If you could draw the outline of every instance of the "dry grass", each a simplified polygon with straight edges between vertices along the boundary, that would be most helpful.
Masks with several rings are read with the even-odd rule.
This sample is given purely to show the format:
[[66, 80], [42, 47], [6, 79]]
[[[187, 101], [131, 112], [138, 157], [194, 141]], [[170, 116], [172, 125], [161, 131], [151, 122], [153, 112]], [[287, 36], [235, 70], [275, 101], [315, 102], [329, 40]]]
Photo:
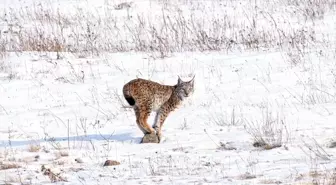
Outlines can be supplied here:
[[261, 108], [260, 113], [261, 111], [261, 120], [252, 121], [248, 120], [246, 120], [245, 125], [245, 129], [252, 137], [254, 141], [253, 142], [253, 146], [256, 147], [260, 147], [264, 149], [265, 150], [269, 150], [280, 147], [285, 143], [287, 143], [289, 138], [288, 139], [289, 135], [286, 125], [285, 120], [278, 114], [280, 113], [275, 113], [270, 110], [269, 107], [264, 107], [266, 108]]
[[40, 145], [36, 145], [32, 144], [28, 146], [28, 151], [31, 152], [39, 152], [41, 148], [41, 146]]
[[262, 179], [264, 180], [260, 180], [259, 183], [264, 184], [282, 184], [282, 182], [278, 180], [268, 179]]
[[67, 151], [57, 151], [55, 154], [56, 158], [67, 157], [69, 156], [69, 152]]
[[295, 184], [297, 185], [335, 185], [336, 183], [336, 169], [332, 170], [320, 171], [316, 171], [310, 172], [307, 176], [311, 177], [313, 179], [309, 182], [303, 182]]
[[40, 34], [36, 33], [38, 34], [32, 35], [28, 34], [25, 36], [21, 38], [22, 43], [21, 47], [23, 51], [39, 51], [56, 52], [60, 52], [64, 51], [64, 47], [65, 48], [62, 44], [58, 39], [58, 38], [49, 37], [46, 35]]
[[[311, 0], [307, 1], [297, 0], [275, 1], [274, 3], [279, 5], [284, 16], [279, 18], [274, 12], [273, 7], [262, 1], [246, 3], [241, 9], [247, 10], [228, 13], [226, 6], [219, 6], [223, 3], [217, 0], [210, 5], [191, 1], [187, 3], [182, 1], [177, 5], [166, 1], [157, 4], [161, 7], [161, 13], [157, 15], [134, 13], [133, 4], [126, 4], [126, 8], [117, 8], [116, 12], [127, 11], [127, 16], [117, 15], [117, 17], [109, 15], [102, 16], [91, 10], [80, 10], [76, 13], [71, 15], [57, 11], [52, 11], [42, 5], [37, 7], [27, 8], [11, 12], [11, 14], [0, 17], [9, 28], [5, 32], [4, 36], [0, 37], [0, 53], [5, 53], [9, 51], [43, 51], [80, 53], [84, 55], [95, 54], [106, 51], [111, 52], [119, 52], [138, 51], [151, 52], [160, 57], [167, 57], [173, 52], [196, 51], [208, 51], [219, 50], [228, 52], [232, 50], [259, 50], [265, 48], [286, 48], [302, 50], [310, 45], [316, 45], [325, 43], [316, 37], [313, 25], [302, 25], [298, 22], [288, 22], [286, 17], [297, 16], [297, 19], [303, 19], [313, 21], [317, 21], [323, 18], [326, 12], [335, 10], [335, 3], [329, 0]], [[238, 2], [232, 1], [227, 3], [228, 7], [242, 6]], [[22, 26], [28, 22], [32, 23], [28, 30]], [[294, 54], [289, 53], [289, 57], [293, 58]], [[114, 5], [118, 7], [124, 4]], [[292, 63], [298, 63], [295, 59]], [[213, 14], [214, 10], [218, 15]]]
[[4, 170], [13, 169], [21, 168], [21, 166], [19, 164], [15, 163], [7, 163], [1, 162], [0, 165], [0, 170]]
[[68, 180], [66, 179], [65, 178], [61, 176], [61, 174], [54, 172], [53, 171], [51, 168], [47, 167], [44, 165], [41, 166], [41, 171], [43, 174], [44, 175], [48, 176], [51, 182], [63, 182], [61, 181], [65, 182]]

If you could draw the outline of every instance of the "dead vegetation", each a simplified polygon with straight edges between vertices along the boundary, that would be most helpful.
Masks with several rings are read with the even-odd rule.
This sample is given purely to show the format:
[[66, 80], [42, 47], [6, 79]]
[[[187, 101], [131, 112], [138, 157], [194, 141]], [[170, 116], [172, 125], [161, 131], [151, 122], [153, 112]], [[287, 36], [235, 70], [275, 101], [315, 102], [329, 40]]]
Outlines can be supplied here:
[[[140, 15], [133, 16], [132, 21], [99, 17], [98, 15], [92, 14], [82, 20], [78, 20], [78, 15], [69, 17], [60, 13], [54, 14], [43, 9], [36, 12], [24, 12], [30, 20], [37, 20], [41, 24], [33, 25], [34, 29], [25, 30], [19, 25], [12, 25], [20, 30], [18, 31], [9, 30], [4, 37], [0, 37], [0, 55], [14, 51], [65, 52], [95, 54], [106, 51], [113, 52], [142, 51], [157, 53], [161, 57], [166, 57], [172, 52], [195, 51], [210, 51], [214, 50], [228, 51], [238, 49], [261, 50], [265, 48], [288, 48], [287, 56], [292, 64], [297, 65], [305, 62], [305, 53], [312, 44], [322, 44], [322, 41], [317, 38], [312, 27], [305, 28], [301, 25], [286, 28], [286, 24], [279, 26], [281, 20], [276, 19], [274, 15], [267, 12], [260, 12], [261, 8], [256, 6], [250, 11], [258, 13], [247, 15], [243, 19], [248, 19], [248, 23], [236, 19], [227, 13], [220, 17], [215, 17], [205, 14], [196, 19], [196, 14], [184, 15], [182, 10], [172, 8], [166, 4], [162, 11], [163, 16], [158, 18], [158, 24]], [[246, 130], [253, 138], [253, 146], [268, 150], [283, 146], [288, 140], [283, 136], [288, 133], [285, 120], [278, 114], [266, 109], [261, 110], [262, 119], [255, 121], [244, 121]], [[310, 0], [306, 1], [295, 0], [287, 4], [297, 10], [297, 16], [305, 17], [306, 21], [314, 21], [322, 19], [326, 11], [333, 10], [335, 6], [332, 1], [323, 0], [319, 1]], [[220, 126], [235, 125], [240, 125], [242, 121], [236, 117], [235, 108], [228, 117], [214, 117], [213, 122]], [[310, 177], [319, 178], [310, 184], [325, 184], [329, 185], [336, 184], [335, 176], [330, 174], [325, 175], [318, 173], [312, 173]], [[52, 182], [67, 181], [58, 174], [43, 166], [42, 173], [49, 177]], [[0, 169], [21, 168], [16, 163], [0, 164]], [[238, 150], [227, 143], [220, 143], [219, 150]], [[260, 16], [265, 17], [270, 26], [265, 28], [258, 23]], [[238, 178], [243, 180], [256, 178], [255, 174], [245, 173]], [[315, 104], [321, 102], [319, 96], [309, 97], [309, 104]], [[109, 166], [120, 165], [120, 161], [108, 160], [102, 166]], [[38, 152], [41, 148], [37, 145], [32, 145], [28, 147], [28, 152]], [[152, 174], [156, 174], [159, 168], [153, 162], [149, 162]], [[131, 5], [119, 5], [115, 6], [116, 10], [132, 9]], [[69, 156], [68, 152], [60, 151], [55, 154], [57, 158]], [[319, 147], [315, 155], [325, 157], [324, 151]], [[172, 151], [178, 151], [187, 153], [185, 149], [180, 148]], [[84, 82], [84, 76], [73, 75]], [[310, 152], [313, 147], [307, 145], [306, 150]], [[180, 129], [187, 129], [186, 121]], [[50, 26], [55, 31], [48, 33]], [[21, 17], [19, 23], [27, 19]], [[201, 24], [209, 21], [208, 25]], [[83, 163], [77, 159], [76, 162]]]
[[39, 145], [32, 144], [28, 146], [28, 151], [31, 152], [39, 152], [41, 150], [41, 146]]
[[289, 132], [286, 126], [285, 119], [278, 113], [274, 113], [268, 106], [260, 109], [261, 117], [261, 119], [256, 121], [246, 120], [245, 125], [245, 130], [252, 136], [253, 140], [253, 146], [262, 148], [265, 150], [269, 150], [280, 147], [287, 143], [289, 139]]
[[[103, 16], [93, 11], [89, 12], [79, 9], [72, 14], [68, 14], [58, 11], [52, 11], [40, 4], [38, 7], [27, 8], [0, 15], [1, 19], [8, 27], [0, 37], [0, 53], [15, 51], [33, 51], [66, 52], [79, 53], [84, 56], [89, 55], [96, 55], [102, 52], [119, 52], [138, 51], [151, 52], [158, 56], [163, 57], [169, 56], [172, 52], [195, 51], [204, 51], [259, 50], [265, 48], [288, 48], [297, 50], [305, 46], [321, 44], [325, 43], [317, 38], [313, 25], [302, 25], [298, 22], [294, 22], [295, 26], [286, 21], [286, 17], [295, 17], [309, 21], [315, 22], [323, 18], [326, 12], [335, 10], [335, 3], [329, 0], [313, 0], [305, 1], [299, 0], [291, 1], [275, 1], [273, 7], [262, 1], [246, 3], [243, 8], [249, 12], [238, 10], [234, 13], [229, 13], [226, 7], [219, 1], [212, 5], [207, 9], [208, 5], [201, 2], [189, 2], [187, 7], [183, 4], [178, 6], [167, 1], [157, 4], [161, 9], [161, 13], [157, 15], [135, 14], [132, 9], [135, 2], [128, 2], [114, 5], [114, 9], [119, 12], [127, 11], [127, 15], [118, 17], [107, 14]], [[278, 4], [285, 17], [279, 17], [272, 11]], [[32, 26], [28, 29], [23, 26], [27, 22], [33, 22]], [[232, 1], [227, 6], [234, 7], [239, 5]], [[288, 53], [289, 57], [293, 57], [294, 53]], [[111, 11], [106, 7], [105, 11]], [[217, 14], [213, 14], [214, 10]]]
[[336, 183], [336, 169], [331, 169], [333, 170], [326, 170], [312, 171], [305, 175], [301, 174], [299, 179], [304, 178], [302, 177], [306, 176], [312, 179], [309, 181], [297, 183], [294, 184], [297, 185], [335, 185]]
[[59, 151], [54, 154], [58, 157], [68, 157], [69, 156], [69, 152], [67, 151]]
[[315, 185], [335, 185], [336, 183], [336, 169], [335, 169], [331, 171], [327, 171], [323, 173], [321, 173], [314, 177], [312, 184]]
[[41, 171], [43, 174], [44, 175], [48, 176], [50, 180], [52, 183], [57, 182], [61, 182], [61, 181], [65, 182], [67, 181], [64, 177], [63, 178], [59, 172], [55, 172], [49, 167], [45, 165], [42, 165], [41, 167]]
[[13, 169], [21, 168], [21, 165], [17, 164], [18, 163], [14, 163], [10, 162], [12, 163], [0, 162], [0, 170], [4, 170]]

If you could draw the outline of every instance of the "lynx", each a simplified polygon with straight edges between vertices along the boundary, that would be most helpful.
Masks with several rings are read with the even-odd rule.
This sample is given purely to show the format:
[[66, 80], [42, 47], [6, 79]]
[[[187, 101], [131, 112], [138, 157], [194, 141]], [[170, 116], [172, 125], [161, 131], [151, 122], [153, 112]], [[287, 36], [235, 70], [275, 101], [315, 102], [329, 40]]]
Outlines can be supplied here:
[[[152, 81], [139, 78], [130, 81], [124, 85], [123, 89], [123, 93], [124, 97], [130, 106], [132, 106], [135, 112], [136, 118], [136, 122], [141, 131], [145, 134], [150, 134], [155, 133], [157, 136], [160, 143], [161, 137], [161, 132], [162, 126], [165, 120], [170, 113], [180, 106], [183, 100], [192, 95], [194, 91], [194, 81], [195, 76], [189, 81], [182, 81], [179, 76], [177, 84], [172, 86], [168, 85], [163, 85]], [[156, 112], [154, 123], [152, 127], [148, 125], [147, 120], [151, 113], [152, 112]]]

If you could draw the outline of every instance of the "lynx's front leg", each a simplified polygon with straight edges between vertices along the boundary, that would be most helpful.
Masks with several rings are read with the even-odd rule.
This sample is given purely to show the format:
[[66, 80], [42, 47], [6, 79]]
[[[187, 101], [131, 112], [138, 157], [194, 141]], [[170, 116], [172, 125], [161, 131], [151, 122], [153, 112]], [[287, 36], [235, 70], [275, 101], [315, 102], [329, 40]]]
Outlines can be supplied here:
[[[154, 123], [152, 127], [155, 131], [158, 136], [159, 136], [159, 135], [158, 133], [161, 132], [161, 130], [159, 120], [160, 122], [160, 112], [158, 111], [157, 110], [156, 115], [154, 121]], [[159, 138], [160, 141], [160, 137], [159, 137]], [[160, 134], [161, 137], [161, 133]]]
[[155, 122], [153, 126], [153, 128], [154, 128], [159, 139], [159, 141], [161, 140], [162, 132], [162, 126], [167, 117], [169, 113], [169, 112], [166, 107], [165, 109], [164, 106], [157, 112], [155, 119]]

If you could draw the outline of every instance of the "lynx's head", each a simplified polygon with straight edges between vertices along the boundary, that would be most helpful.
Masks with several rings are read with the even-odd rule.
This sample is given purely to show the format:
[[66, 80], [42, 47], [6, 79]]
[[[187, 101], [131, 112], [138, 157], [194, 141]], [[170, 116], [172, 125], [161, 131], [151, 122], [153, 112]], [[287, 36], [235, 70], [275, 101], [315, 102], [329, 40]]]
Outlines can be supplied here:
[[178, 78], [178, 82], [176, 86], [176, 92], [181, 100], [182, 100], [187, 97], [189, 97], [193, 94], [194, 90], [194, 82], [195, 74], [192, 79], [189, 81], [182, 81], [182, 80], [179, 76]]

